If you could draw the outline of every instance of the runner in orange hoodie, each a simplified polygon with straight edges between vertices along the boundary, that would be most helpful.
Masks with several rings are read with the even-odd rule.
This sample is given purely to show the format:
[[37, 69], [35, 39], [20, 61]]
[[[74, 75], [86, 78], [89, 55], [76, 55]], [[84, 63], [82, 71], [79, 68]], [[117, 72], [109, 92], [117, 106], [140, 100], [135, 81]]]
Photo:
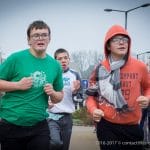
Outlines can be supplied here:
[[101, 150], [122, 150], [126, 149], [131, 150], [142, 150], [142, 148], [145, 143], [143, 143], [143, 131], [139, 128], [139, 124], [141, 117], [142, 113], [141, 108], [145, 108], [149, 105], [150, 101], [150, 82], [148, 79], [148, 72], [147, 68], [145, 64], [130, 56], [131, 38], [127, 32], [122, 26], [118, 25], [113, 25], [108, 31], [106, 35], [105, 40], [104, 47], [105, 59], [97, 65], [91, 74], [89, 81], [89, 86], [86, 92], [88, 96], [87, 98], [86, 105], [88, 110], [92, 115], [94, 120], [97, 124], [97, 138], [98, 138]]

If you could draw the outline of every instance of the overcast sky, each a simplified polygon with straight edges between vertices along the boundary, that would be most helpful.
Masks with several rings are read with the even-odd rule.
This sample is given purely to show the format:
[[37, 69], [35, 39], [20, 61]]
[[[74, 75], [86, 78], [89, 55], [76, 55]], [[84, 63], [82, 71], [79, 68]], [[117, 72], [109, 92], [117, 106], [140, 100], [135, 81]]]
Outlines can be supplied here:
[[[0, 3], [0, 43], [0, 50], [2, 51], [3, 57], [5, 57], [14, 52], [23, 49], [28, 48], [27, 42], [26, 31], [28, 26], [32, 21], [37, 20], [43, 20], [50, 26], [52, 33], [52, 39], [47, 51], [48, 53], [53, 55], [53, 52], [58, 48], [64, 48], [70, 51], [77, 51], [96, 50], [101, 52], [99, 53], [103, 53], [104, 38], [107, 31], [113, 24], [119, 24], [124, 26], [125, 22], [125, 13], [117, 12], [105, 12], [104, 9], [109, 8], [123, 10], [128, 10], [136, 7], [146, 3], [150, 3], [150, 0], [1, 0]], [[132, 39], [131, 51], [136, 54], [141, 53], [146, 51], [150, 51], [150, 5], [149, 7], [141, 8], [135, 10], [128, 13], [128, 31]]]

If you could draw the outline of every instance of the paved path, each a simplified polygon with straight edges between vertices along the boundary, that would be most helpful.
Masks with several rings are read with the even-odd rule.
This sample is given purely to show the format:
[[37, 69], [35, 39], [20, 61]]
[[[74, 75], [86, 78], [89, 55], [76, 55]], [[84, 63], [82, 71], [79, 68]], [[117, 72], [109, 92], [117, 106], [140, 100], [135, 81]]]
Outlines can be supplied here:
[[96, 135], [97, 134], [93, 133], [94, 129], [94, 127], [78, 126], [73, 126], [73, 130], [71, 140], [70, 146], [70, 150], [99, 150], [98, 142], [97, 141]]

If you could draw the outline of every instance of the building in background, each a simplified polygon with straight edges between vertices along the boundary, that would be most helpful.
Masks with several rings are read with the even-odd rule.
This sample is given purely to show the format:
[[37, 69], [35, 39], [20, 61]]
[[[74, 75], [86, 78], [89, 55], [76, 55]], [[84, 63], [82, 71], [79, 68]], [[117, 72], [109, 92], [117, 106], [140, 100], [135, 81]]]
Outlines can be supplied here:
[[147, 65], [147, 66], [150, 73], [150, 51], [148, 51], [141, 53], [137, 54], [137, 59], [138, 59], [142, 61]]

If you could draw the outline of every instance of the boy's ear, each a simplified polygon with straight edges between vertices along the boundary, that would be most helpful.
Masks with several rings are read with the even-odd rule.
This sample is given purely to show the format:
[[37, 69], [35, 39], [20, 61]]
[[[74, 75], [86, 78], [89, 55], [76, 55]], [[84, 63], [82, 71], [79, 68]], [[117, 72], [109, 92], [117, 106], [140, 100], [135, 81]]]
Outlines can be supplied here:
[[111, 51], [110, 50], [110, 45], [108, 43], [106, 46], [107, 50]]
[[30, 39], [28, 37], [27, 39], [29, 47], [31, 44]]

